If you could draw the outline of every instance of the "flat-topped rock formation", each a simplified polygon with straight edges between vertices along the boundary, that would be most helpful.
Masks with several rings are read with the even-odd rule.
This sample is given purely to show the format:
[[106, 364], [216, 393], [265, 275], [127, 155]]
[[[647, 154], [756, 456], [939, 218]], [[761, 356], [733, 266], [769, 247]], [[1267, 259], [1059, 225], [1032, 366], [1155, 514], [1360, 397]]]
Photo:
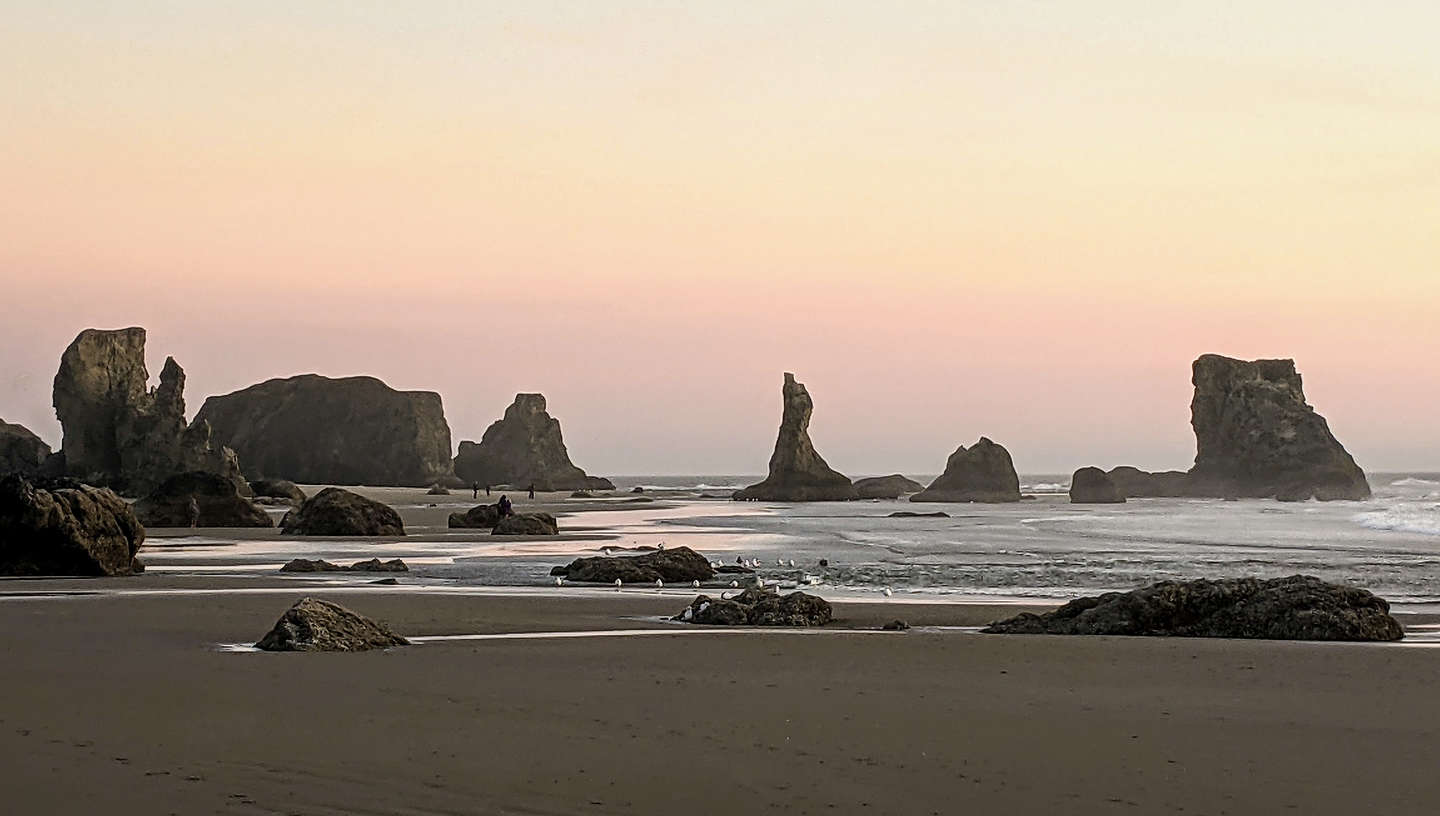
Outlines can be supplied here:
[[1126, 593], [1111, 593], [1072, 601], [1052, 612], [1039, 615], [1028, 613], [989, 626], [985, 632], [1007, 634], [1057, 634], [1247, 638], [1286, 640], [1391, 641], [1403, 639], [1403, 628], [1389, 613], [1389, 603], [1362, 589], [1334, 585], [1306, 575], [1266, 580], [1251, 578], [1158, 583]]
[[1087, 467], [1078, 470], [1073, 474], [1069, 493], [1070, 503], [1083, 504], [1109, 504], [1126, 503], [1126, 498], [1109, 474], [1099, 468]]
[[282, 533], [317, 536], [405, 536], [402, 519], [392, 507], [341, 488], [329, 487], [307, 499], [298, 509], [288, 512], [281, 521]]
[[252, 477], [289, 480], [310, 484], [324, 484], [422, 487], [445, 481], [451, 476], [451, 437], [439, 394], [430, 391], [397, 391], [376, 378], [364, 376], [337, 378], [310, 374], [269, 380], [232, 393], [207, 399], [196, 418], [210, 423], [216, 438], [235, 449]]
[[977, 443], [969, 448], [961, 446], [948, 458], [945, 470], [928, 488], [910, 497], [912, 502], [969, 502], [1004, 503], [1020, 501], [1019, 479], [1008, 450], [984, 436]]
[[26, 476], [34, 476], [40, 473], [51, 455], [51, 449], [45, 442], [27, 428], [19, 424], [9, 423], [0, 418], [0, 476], [14, 473]]
[[270, 632], [254, 645], [257, 649], [271, 651], [311, 651], [354, 652], [408, 645], [408, 641], [384, 625], [336, 604], [326, 601], [307, 597], [300, 600], [282, 615]]
[[731, 498], [740, 500], [795, 502], [814, 501], [842, 501], [856, 498], [855, 488], [847, 477], [832, 469], [816, 451], [808, 434], [808, 429], [813, 411], [813, 402], [804, 385], [796, 381], [794, 375], [788, 372], [784, 374], [782, 418], [776, 443], [769, 465], [769, 474], [765, 480], [735, 493]]
[[518, 394], [501, 419], [489, 426], [478, 443], [467, 440], [461, 442], [454, 463], [454, 473], [462, 482], [485, 485], [510, 485], [518, 489], [525, 489], [532, 485], [540, 491], [613, 490], [615, 486], [607, 479], [590, 476], [571, 462], [564, 443], [559, 421], [550, 415], [543, 394]]
[[1129, 466], [1121, 466], [1113, 469], [1106, 474], [1122, 495], [1128, 498], [1161, 498], [1184, 497], [1189, 494], [1189, 474], [1183, 471], [1148, 472]]
[[194, 471], [171, 476], [134, 505], [134, 512], [143, 525], [154, 528], [179, 527], [240, 528], [275, 527], [274, 522], [265, 511], [240, 494], [234, 482], [220, 475], [201, 471]]
[[131, 575], [143, 569], [136, 556], [146, 533], [127, 502], [110, 490], [80, 484], [71, 480], [57, 480], [35, 484], [17, 474], [0, 479], [0, 575], [34, 576], [41, 575], [98, 577]]
[[864, 478], [856, 480], [853, 485], [856, 497], [860, 499], [895, 499], [901, 496], [920, 492], [925, 486], [900, 474], [894, 474], [889, 476]]
[[1292, 359], [1243, 361], [1215, 355], [1204, 355], [1193, 364], [1192, 424], [1197, 440], [1196, 462], [1190, 473], [1190, 491], [1196, 495], [1335, 500], [1362, 500], [1372, 494], [1363, 472], [1331, 432], [1325, 419], [1306, 402], [1301, 378]]
[[202, 418], [187, 427], [183, 394], [185, 373], [172, 357], [166, 359], [157, 389], [149, 390], [145, 356], [146, 331], [135, 327], [113, 331], [89, 329], [81, 333], [64, 352], [54, 383], [53, 403], [63, 430], [62, 454], [64, 472], [86, 483], [112, 487], [127, 494], [144, 495], [176, 472], [201, 471], [217, 473], [235, 482], [242, 493], [249, 493], [233, 450], [212, 444], [210, 426]]

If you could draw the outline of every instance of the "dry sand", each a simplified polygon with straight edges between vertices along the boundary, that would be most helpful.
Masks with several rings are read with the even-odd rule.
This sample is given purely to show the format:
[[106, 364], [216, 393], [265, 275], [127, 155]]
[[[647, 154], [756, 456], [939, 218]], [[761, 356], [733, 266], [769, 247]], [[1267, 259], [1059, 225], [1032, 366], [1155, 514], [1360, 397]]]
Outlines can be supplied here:
[[[304, 589], [289, 581], [282, 592], [0, 598], [4, 670], [0, 684], [0, 777], [10, 814], [306, 814], [639, 813], [1084, 814], [1431, 813], [1440, 802], [1440, 782], [1429, 767], [1440, 724], [1434, 693], [1440, 649], [1390, 646], [1184, 640], [982, 636], [963, 632], [779, 634], [433, 642], [377, 654], [221, 653], [216, 643], [255, 641]], [[646, 617], [677, 611], [684, 599], [636, 592], [607, 597], [533, 597], [424, 594], [380, 588], [329, 596], [411, 635], [669, 627]], [[844, 626], [872, 626], [899, 615], [913, 623], [974, 625], [1016, 608], [858, 604], [836, 606]], [[267, 585], [263, 582], [147, 576], [130, 581], [4, 581], [0, 592]]]

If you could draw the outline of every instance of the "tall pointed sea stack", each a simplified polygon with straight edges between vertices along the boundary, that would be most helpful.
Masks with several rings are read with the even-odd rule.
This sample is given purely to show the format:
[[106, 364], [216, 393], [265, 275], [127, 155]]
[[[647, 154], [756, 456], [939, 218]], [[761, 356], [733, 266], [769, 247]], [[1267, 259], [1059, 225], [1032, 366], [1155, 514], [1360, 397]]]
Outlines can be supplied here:
[[765, 480], [735, 493], [734, 500], [784, 501], [789, 502], [814, 501], [840, 501], [854, 499], [857, 492], [848, 478], [832, 469], [816, 451], [808, 435], [808, 429], [813, 411], [813, 402], [804, 385], [796, 381], [793, 374], [784, 374], [782, 419], [775, 448], [769, 463], [769, 475]]
[[111, 331], [90, 329], [81, 333], [64, 352], [55, 380], [53, 402], [63, 430], [62, 453], [65, 473], [83, 481], [134, 494], [144, 494], [173, 474], [191, 471], [214, 472], [234, 481], [244, 495], [250, 490], [240, 474], [234, 451], [212, 445], [210, 426], [201, 419], [187, 428], [183, 395], [185, 373], [173, 358], [167, 358], [156, 390], [147, 390], [148, 374], [145, 364], [145, 329], [134, 327]]
[[1020, 501], [1019, 480], [1010, 455], [1004, 447], [982, 436], [971, 448], [961, 446], [948, 458], [945, 472], [927, 488], [911, 497], [911, 502], [969, 502], [1004, 503]]
[[1189, 475], [1190, 493], [1212, 496], [1271, 497], [1288, 500], [1335, 499], [1362, 500], [1372, 495], [1364, 473], [1331, 432], [1325, 419], [1306, 402], [1301, 378], [1292, 359], [1244, 361], [1208, 354], [1193, 363], [1192, 425], [1197, 439], [1196, 462]]
[[503, 418], [493, 423], [485, 432], [480, 443], [461, 441], [454, 463], [455, 474], [463, 481], [487, 485], [508, 484], [520, 489], [534, 485], [537, 490], [609, 490], [615, 488], [609, 480], [590, 476], [571, 462], [564, 443], [559, 421], [548, 414], [545, 397], [537, 393], [520, 393], [507, 409]]

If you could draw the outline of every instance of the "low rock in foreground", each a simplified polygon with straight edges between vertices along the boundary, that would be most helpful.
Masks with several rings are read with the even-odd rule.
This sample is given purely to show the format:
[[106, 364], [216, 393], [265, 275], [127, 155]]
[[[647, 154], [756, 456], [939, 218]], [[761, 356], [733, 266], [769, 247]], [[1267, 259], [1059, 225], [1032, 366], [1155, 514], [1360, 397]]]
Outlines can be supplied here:
[[557, 567], [551, 574], [560, 575], [571, 581], [601, 583], [613, 583], [616, 579], [628, 584], [652, 583], [657, 580], [675, 583], [711, 580], [716, 573], [708, 560], [688, 547], [677, 547], [629, 557], [585, 557], [576, 559], [565, 567]]
[[552, 536], [559, 534], [558, 525], [553, 515], [542, 512], [524, 514], [512, 514], [499, 519], [491, 533], [497, 535]]
[[986, 627], [986, 633], [1204, 637], [1288, 640], [1395, 641], [1404, 637], [1402, 627], [1389, 613], [1389, 603], [1365, 590], [1330, 584], [1308, 575], [1266, 580], [1250, 578], [1158, 583], [1135, 591], [1078, 599], [1044, 615], [1024, 614]]
[[798, 627], [823, 626], [833, 621], [831, 605], [821, 598], [800, 592], [783, 595], [758, 589], [748, 589], [733, 597], [716, 599], [701, 594], [673, 620], [695, 624], [733, 626], [794, 626]]
[[0, 480], [0, 575], [118, 576], [135, 574], [143, 569], [135, 555], [144, 541], [144, 529], [127, 503], [110, 490], [62, 480], [40, 487], [19, 476], [13, 475]]
[[406, 639], [392, 632], [388, 627], [331, 602], [307, 597], [296, 603], [284, 613], [271, 631], [255, 644], [256, 648], [269, 651], [315, 651], [350, 652], [382, 649], [409, 644]]
[[167, 477], [157, 488], [134, 505], [134, 512], [145, 526], [161, 528], [202, 527], [213, 528], [239, 528], [274, 527], [274, 522], [265, 511], [240, 494], [234, 481], [220, 474], [203, 471], [192, 471]]
[[281, 567], [280, 572], [301, 572], [305, 573], [326, 572], [408, 572], [408, 566], [399, 558], [383, 562], [376, 558], [358, 562], [346, 567], [326, 561], [296, 558]]
[[281, 523], [282, 533], [317, 536], [405, 536], [403, 523], [398, 513], [389, 506], [340, 488], [329, 487], [309, 499], [298, 509], [286, 514]]

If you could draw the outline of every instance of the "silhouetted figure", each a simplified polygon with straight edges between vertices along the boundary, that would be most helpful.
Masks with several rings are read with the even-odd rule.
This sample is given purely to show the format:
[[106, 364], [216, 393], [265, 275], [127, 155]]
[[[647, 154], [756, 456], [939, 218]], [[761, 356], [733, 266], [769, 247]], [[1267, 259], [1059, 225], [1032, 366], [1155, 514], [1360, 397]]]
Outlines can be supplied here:
[[188, 509], [189, 528], [197, 528], [200, 516], [200, 509], [196, 499], [192, 496], [189, 501]]
[[530, 500], [534, 500], [536, 493], [534, 484], [532, 483], [529, 487], [528, 492], [528, 496]]
[[[478, 499], [479, 486], [477, 482], [472, 482], [472, 499]], [[487, 496], [488, 494], [488, 486], [487, 488]]]
[[487, 497], [491, 495], [491, 485], [487, 483], [484, 488], [486, 493]]
[[507, 495], [502, 495], [497, 503], [499, 514], [502, 517], [510, 516], [513, 512], [512, 504]]

